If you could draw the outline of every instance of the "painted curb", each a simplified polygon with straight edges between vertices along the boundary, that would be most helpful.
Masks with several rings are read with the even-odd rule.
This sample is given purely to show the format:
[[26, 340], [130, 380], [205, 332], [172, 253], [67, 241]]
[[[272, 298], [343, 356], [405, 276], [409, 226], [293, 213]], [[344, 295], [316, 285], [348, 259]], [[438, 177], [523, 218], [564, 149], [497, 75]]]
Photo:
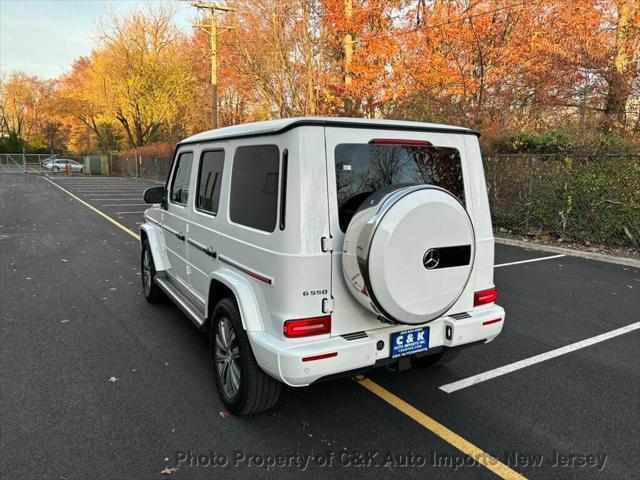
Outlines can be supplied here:
[[575, 257], [621, 265], [636, 268], [640, 268], [640, 260], [629, 258], [610, 255], [594, 252], [589, 252], [537, 243], [511, 239], [495, 236], [495, 243], [530, 249], [531, 250], [562, 254]]

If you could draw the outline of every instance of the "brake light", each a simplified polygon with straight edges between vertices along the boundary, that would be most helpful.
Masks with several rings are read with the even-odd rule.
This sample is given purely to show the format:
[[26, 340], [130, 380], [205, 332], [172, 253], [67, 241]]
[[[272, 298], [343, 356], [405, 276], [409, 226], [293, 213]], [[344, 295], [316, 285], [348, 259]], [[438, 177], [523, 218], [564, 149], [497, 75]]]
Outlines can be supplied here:
[[493, 303], [497, 300], [497, 291], [496, 287], [491, 289], [475, 292], [474, 297], [474, 306], [479, 306], [488, 304]]
[[368, 144], [383, 145], [420, 146], [432, 146], [432, 142], [421, 140], [397, 139], [372, 139]]
[[331, 316], [323, 316], [321, 317], [316, 317], [303, 319], [289, 320], [285, 321], [283, 328], [284, 337], [294, 338], [325, 334], [330, 333], [331, 329]]

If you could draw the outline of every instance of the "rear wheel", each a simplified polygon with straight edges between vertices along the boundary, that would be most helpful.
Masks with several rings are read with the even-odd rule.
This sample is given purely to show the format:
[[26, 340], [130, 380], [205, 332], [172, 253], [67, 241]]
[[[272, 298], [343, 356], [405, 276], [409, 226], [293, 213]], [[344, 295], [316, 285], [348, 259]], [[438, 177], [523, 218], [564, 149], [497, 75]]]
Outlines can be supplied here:
[[236, 415], [245, 415], [259, 412], [270, 408], [276, 404], [281, 390], [281, 383], [270, 377], [260, 369], [255, 359], [246, 333], [243, 327], [237, 305], [233, 299], [228, 298], [220, 301], [214, 309], [211, 321], [211, 346], [216, 384], [222, 401], [228, 410]]
[[141, 272], [144, 296], [151, 303], [161, 303], [166, 297], [164, 293], [161, 289], [155, 282], [155, 278], [156, 272], [151, 251], [148, 240], [144, 240], [142, 248], [141, 259]]
[[460, 354], [462, 350], [456, 349], [450, 349], [443, 352], [437, 354], [420, 357], [412, 357], [412, 366], [419, 368], [426, 368], [440, 366], [444, 365], [456, 359]]

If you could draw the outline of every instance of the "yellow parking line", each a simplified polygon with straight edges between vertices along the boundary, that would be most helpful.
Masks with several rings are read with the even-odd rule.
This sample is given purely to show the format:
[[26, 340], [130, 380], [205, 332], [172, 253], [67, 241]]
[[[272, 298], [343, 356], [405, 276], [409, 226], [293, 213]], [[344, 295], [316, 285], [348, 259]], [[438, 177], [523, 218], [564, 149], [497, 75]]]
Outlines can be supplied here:
[[140, 240], [140, 236], [122, 224], [118, 222], [106, 214], [91, 205], [61, 186], [47, 178], [42, 177], [47, 181], [55, 186], [73, 198], [96, 213], [120, 229], [130, 235], [134, 238], [139, 241]]
[[430, 417], [368, 378], [361, 377], [357, 377], [356, 381], [362, 386], [436, 435], [460, 451], [472, 458], [477, 462], [493, 472], [501, 478], [512, 480], [525, 480], [525, 477], [511, 469], [506, 465]]
[[[460, 451], [472, 458], [477, 462], [493, 472], [501, 478], [509, 480], [526, 480], [526, 478], [473, 444], [387, 390], [368, 378], [356, 378], [359, 384], [433, 433]], [[59, 185], [45, 177], [43, 178], [120, 229], [138, 240], [139, 236], [128, 228]]]

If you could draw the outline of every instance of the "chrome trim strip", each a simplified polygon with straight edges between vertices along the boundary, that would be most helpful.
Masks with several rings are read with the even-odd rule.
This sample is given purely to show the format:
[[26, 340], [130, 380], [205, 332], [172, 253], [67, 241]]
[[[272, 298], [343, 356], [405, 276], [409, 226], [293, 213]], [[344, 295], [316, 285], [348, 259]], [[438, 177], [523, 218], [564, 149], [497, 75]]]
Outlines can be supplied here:
[[184, 241], [186, 236], [182, 233], [178, 231], [163, 224], [160, 224], [161, 228], [171, 233], [176, 236], [179, 240]]
[[178, 233], [178, 231], [172, 228], [165, 225], [166, 224], [160, 224], [161, 228], [175, 235], [179, 234]]
[[222, 255], [219, 255], [218, 258], [221, 262], [226, 263], [226, 264], [235, 268], [240, 271], [249, 275], [249, 276], [269, 285], [273, 285], [273, 279], [265, 275], [258, 273], [238, 264], [233, 261]]
[[213, 258], [217, 258], [217, 253], [211, 248], [200, 243], [196, 241], [191, 238], [187, 238], [187, 242], [197, 248], [203, 252], [207, 255]]

